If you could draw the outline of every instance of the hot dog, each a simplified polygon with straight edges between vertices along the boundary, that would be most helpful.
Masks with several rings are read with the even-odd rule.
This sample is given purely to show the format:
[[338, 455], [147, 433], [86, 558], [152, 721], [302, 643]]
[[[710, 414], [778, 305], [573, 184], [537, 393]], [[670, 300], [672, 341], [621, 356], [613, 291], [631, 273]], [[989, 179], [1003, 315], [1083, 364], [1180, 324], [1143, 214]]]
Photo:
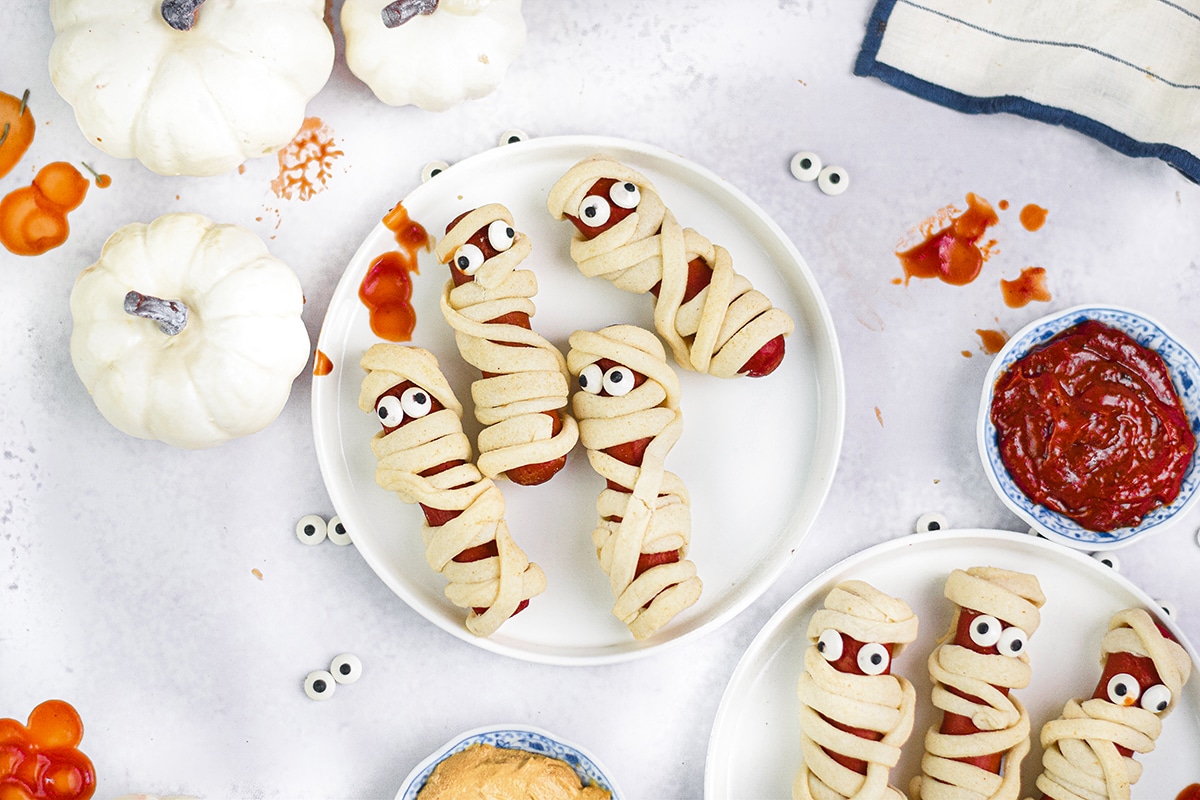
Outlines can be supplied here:
[[903, 800], [904, 795], [888, 784], [890, 770], [895, 766], [913, 727], [916, 691], [908, 680], [891, 674], [892, 658], [917, 637], [918, 620], [906, 603], [881, 592], [863, 581], [840, 582], [825, 598], [824, 608], [814, 613], [807, 628], [810, 645], [805, 652], [805, 669], [798, 682], [803, 763], [793, 783], [793, 800], [852, 798], [859, 800]]
[[550, 480], [565, 464], [567, 455], [578, 439], [576, 421], [565, 412], [569, 391], [565, 360], [553, 344], [531, 330], [530, 319], [535, 310], [532, 300], [538, 289], [534, 272], [517, 268], [532, 250], [528, 236], [515, 230], [511, 213], [501, 204], [488, 204], [453, 219], [435, 250], [438, 259], [449, 266], [450, 276], [442, 292], [441, 311], [454, 332], [461, 357], [482, 371], [483, 377], [471, 384], [476, 418], [484, 427], [478, 438], [480, 472], [490, 478], [504, 476], [518, 484], [535, 485]]
[[794, 328], [793, 320], [733, 269], [730, 253], [691, 229], [683, 229], [645, 176], [605, 156], [597, 155], [577, 163], [550, 190], [546, 206], [556, 219], [569, 219], [577, 228], [569, 249], [581, 272], [589, 276], [602, 276], [624, 291], [654, 294], [654, 326], [669, 346], [677, 363], [687, 369], [723, 377], [768, 375], [781, 363], [785, 350], [784, 339]]
[[597, 501], [598, 521], [591, 538], [616, 601], [612, 610], [638, 640], [645, 639], [698, 600], [702, 587], [694, 563], [686, 558], [691, 535], [690, 498], [681, 479], [663, 468], [664, 458], [682, 433], [678, 380], [665, 361], [665, 350], [653, 334], [635, 326], [615, 325], [596, 332], [577, 331], [569, 337], [568, 367], [580, 385], [572, 403], [591, 465], [607, 482]]
[[461, 407], [432, 354], [420, 348], [382, 343], [371, 346], [360, 361], [366, 372], [358, 401], [362, 411], [375, 413], [383, 428], [370, 441], [379, 460], [375, 481], [407, 502], [420, 504], [426, 519], [421, 529], [428, 564], [448, 579], [446, 595], [456, 606], [470, 609], [465, 625], [475, 635], [488, 636], [545, 588], [545, 576], [539, 566], [530, 562], [511, 537], [504, 519], [505, 501], [498, 487], [471, 463], [471, 446], [461, 427]]
[[1032, 672], [1026, 651], [1028, 640], [1040, 625], [1040, 608], [1046, 602], [1037, 579], [1031, 575], [990, 567], [976, 567], [952, 571], [943, 593], [957, 606], [946, 638], [931, 654], [927, 662], [933, 686], [932, 703], [944, 713], [940, 725], [927, 731], [921, 775], [912, 780], [911, 795], [922, 800], [1017, 800], [1021, 786], [1021, 762], [1029, 750], [1030, 720], [1024, 707], [1010, 692], [1028, 685]]
[[1129, 800], [1131, 786], [1141, 778], [1142, 766], [1132, 756], [1152, 751], [1161, 732], [1162, 719], [1173, 710], [1193, 667], [1185, 649], [1142, 608], [1123, 609], [1114, 616], [1101, 643], [1102, 674], [1090, 699], [1068, 701], [1060, 717], [1043, 725], [1040, 736], [1043, 747], [1043, 770], [1035, 784], [1048, 800]]

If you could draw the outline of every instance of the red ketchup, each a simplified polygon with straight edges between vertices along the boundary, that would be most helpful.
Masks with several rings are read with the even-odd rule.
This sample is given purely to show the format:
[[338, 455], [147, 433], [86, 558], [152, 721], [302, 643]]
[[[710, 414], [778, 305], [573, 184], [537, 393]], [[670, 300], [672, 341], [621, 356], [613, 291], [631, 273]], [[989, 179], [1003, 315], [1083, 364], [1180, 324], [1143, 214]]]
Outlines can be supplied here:
[[[494, 539], [483, 544], [463, 550], [452, 559], [459, 563], [468, 563], [498, 556], [498, 547]], [[455, 509], [441, 509], [421, 503], [420, 506], [430, 527], [439, 527], [461, 515], [464, 511]], [[391, 388], [376, 400], [376, 408], [383, 398], [389, 396], [400, 398], [407, 389], [417, 387], [415, 383], [407, 380]], [[463, 460], [454, 460], [436, 466], [419, 473], [423, 478], [435, 475], [462, 464]], [[427, 391], [430, 403], [429, 414], [442, 410], [444, 406]], [[393, 427], [383, 425], [384, 434], [388, 434], [414, 420], [406, 415], [400, 424]], [[530, 600], [524, 599], [518, 605], [511, 616], [515, 616], [528, 606]], [[487, 607], [474, 607], [475, 614], [482, 615], [487, 611]], [[463, 484], [452, 488], [463, 488], [471, 484]]]
[[[631, 466], [641, 467], [647, 446], [652, 442], [652, 436], [615, 445], [602, 451], [620, 461]], [[640, 553], [635, 571], [635, 578], [654, 566], [678, 562], [681, 556], [680, 550], [653, 553]], [[617, 362], [610, 359], [600, 358], [596, 363], [604, 373], [615, 366], [619, 366]], [[626, 493], [632, 493], [632, 487], [625, 487], [609, 479], [606, 483], [608, 489]], [[634, 389], [646, 381], [646, 376], [631, 369]], [[621, 522], [622, 517], [612, 517], [610, 521]], [[604, 396], [609, 396], [603, 389], [599, 393]]]
[[[750, 377], [764, 377], [774, 371], [782, 361], [785, 354], [784, 336], [780, 335], [765, 343], [738, 371]], [[708, 286], [712, 278], [712, 269], [700, 256], [688, 261], [688, 274], [682, 303], [687, 303]], [[593, 227], [586, 225], [577, 217], [569, 214], [565, 215], [585, 238], [592, 239], [613, 227], [636, 210], [611, 204], [610, 215], [606, 223]], [[608, 199], [611, 187], [619, 181], [612, 178], [601, 178], [589, 189], [585, 196], [597, 196]], [[661, 286], [661, 281], [649, 290], [657, 299]]]
[[95, 770], [89, 758], [77, 749], [83, 737], [83, 726], [77, 711], [69, 704], [60, 700], [48, 700], [37, 706], [30, 714], [27, 727], [12, 719], [0, 719], [0, 798], [11, 800], [87, 800], [93, 796], [95, 789]]
[[376, 335], [393, 342], [410, 341], [416, 322], [416, 313], [411, 303], [412, 287], [411, 273], [419, 273], [417, 256], [419, 249], [429, 249], [429, 238], [424, 228], [418, 223], [411, 220], [404, 206], [398, 203], [381, 221], [392, 232], [400, 249], [382, 254], [373, 261], [360, 284], [359, 298], [368, 309], [371, 329]]
[[[517, 466], [509, 469], [503, 474], [510, 480], [519, 485], [539, 485], [549, 480], [565, 466], [568, 456], [564, 455], [556, 459], [546, 462]], [[487, 233], [487, 226], [468, 237], [467, 243], [477, 245], [483, 254], [484, 261], [491, 259], [500, 252], [493, 247]], [[488, 324], [513, 324], [530, 331], [531, 327], [529, 315], [518, 310], [487, 321]], [[455, 287], [474, 281], [474, 277], [466, 274], [456, 267], [453, 259], [447, 264]], [[554, 409], [541, 412], [551, 417], [552, 421], [551, 435], [556, 436], [561, 432], [563, 424], [561, 416]], [[470, 212], [464, 212], [450, 222], [446, 227], [447, 232]], [[529, 345], [509, 342], [506, 346], [525, 347]], [[484, 378], [496, 377], [495, 373], [482, 372]]]
[[1176, 499], [1196, 446], [1195, 437], [1163, 359], [1122, 332], [1090, 319], [1063, 332], [1017, 361], [996, 382], [991, 410], [1002, 460], [1020, 490], [1033, 500], [1096, 532], [1137, 525], [1147, 513]]
[[989, 227], [996, 225], [1000, 219], [988, 202], [969, 192], [966, 198], [969, 209], [949, 219], [949, 224], [936, 231], [928, 230], [924, 241], [909, 249], [896, 253], [905, 273], [904, 284], [914, 277], [923, 279], [937, 278], [948, 284], [966, 285], [978, 277], [991, 245], [981, 247], [979, 243]]
[[1177, 800], [1200, 800], [1200, 783], [1193, 783], [1180, 792], [1176, 799]]

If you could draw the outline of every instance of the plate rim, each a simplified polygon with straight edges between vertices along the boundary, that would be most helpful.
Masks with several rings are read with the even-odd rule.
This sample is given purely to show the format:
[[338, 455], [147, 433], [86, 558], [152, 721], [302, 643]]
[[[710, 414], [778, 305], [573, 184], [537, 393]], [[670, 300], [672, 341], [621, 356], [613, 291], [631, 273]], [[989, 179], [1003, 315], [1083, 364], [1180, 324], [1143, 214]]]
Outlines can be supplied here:
[[[744, 584], [749, 587], [704, 623], [671, 638], [592, 646], [587, 653], [566, 653], [531, 647], [523, 648], [492, 637], [475, 637], [462, 624], [425, 611], [423, 601], [359, 550], [376, 576], [413, 611], [445, 632], [487, 651], [525, 661], [563, 666], [593, 666], [631, 660], [689, 642], [720, 628], [760, 598], [780, 577], [797, 556], [828, 496], [835, 478], [843, 444], [846, 412], [845, 374], [838, 335], [829, 306], [814, 273], [789, 236], [763, 208], [737, 187], [706, 167], [656, 145], [618, 137], [582, 134], [573, 134], [533, 138], [480, 151], [448, 167], [447, 174], [463, 165], [483, 165], [516, 150], [580, 151], [574, 157], [583, 158], [598, 150], [623, 151], [664, 162], [694, 178], [705, 180], [737, 202], [760, 223], [788, 256], [788, 263], [772, 265], [788, 286], [803, 285], [808, 296], [789, 290], [817, 313], [809, 323], [818, 367], [817, 398], [831, 400], [822, 412], [828, 415], [815, 429], [813, 475], [809, 485], [814, 502], [794, 508], [779, 533], [800, 530], [799, 534], [788, 537], [789, 550], [763, 569], [755, 571]], [[342, 493], [334, 489], [326, 454], [338, 438], [318, 424], [327, 406], [324, 389], [329, 383], [313, 378], [311, 390], [311, 412], [315, 451], [324, 485], [336, 510]], [[320, 351], [331, 320], [339, 316], [332, 301], [360, 280], [349, 269], [370, 254], [381, 237], [392, 238], [380, 219], [347, 262], [333, 290], [314, 347]], [[409, 207], [437, 188], [434, 179], [417, 185], [395, 203]]]
[[[1007, 546], [1026, 547], [1072, 561], [1115, 582], [1151, 608], [1159, 607], [1157, 602], [1129, 579], [1078, 550], [1066, 547], [1032, 534], [988, 528], [965, 528], [909, 534], [884, 541], [850, 555], [820, 572], [789, 597], [769, 618], [758, 631], [739, 659], [722, 693], [710, 732], [706, 749], [704, 784], [704, 800], [723, 800], [715, 785], [718, 757], [717, 746], [719, 735], [733, 712], [731, 707], [732, 695], [773, 637], [777, 635], [786, 620], [801, 606], [815, 598], [818, 591], [837, 577], [841, 577], [862, 563], [898, 550], [932, 543], [957, 541], [981, 543], [996, 542]], [[1157, 616], [1187, 652], [1193, 663], [1200, 667], [1200, 657], [1175, 619], [1164, 613]], [[1192, 693], [1200, 692], [1200, 688], [1193, 686]]]
[[[1200, 363], [1193, 352], [1182, 340], [1155, 318], [1143, 312], [1117, 304], [1105, 303], [1082, 303], [1045, 315], [1031, 321], [1011, 336], [993, 358], [984, 377], [976, 423], [976, 441], [979, 457], [990, 486], [1005, 506], [1038, 533], [1053, 541], [1073, 549], [1090, 552], [1106, 551], [1125, 547], [1150, 535], [1169, 529], [1176, 519], [1186, 514], [1200, 499], [1200, 490], [1194, 490], [1181, 503], [1178, 499], [1167, 507], [1175, 506], [1169, 516], [1146, 525], [1118, 529], [1113, 535], [1088, 531], [1059, 513], [1046, 509], [1049, 514], [1084, 533], [1094, 534], [1095, 540], [1074, 538], [1047, 526], [1004, 491], [989, 454], [989, 441], [994, 438], [994, 427], [990, 419], [991, 400], [1001, 367], [1021, 341], [1038, 329], [1077, 315], [1087, 315], [1091, 312], [1112, 312], [1137, 319], [1153, 327], [1180, 349], [1184, 357], [1189, 359], [1200, 376]], [[1198, 447], [1185, 474], [1185, 481], [1200, 468], [1200, 447]], [[1183, 395], [1175, 386], [1183, 404]], [[1172, 381], [1176, 382], [1179, 378], [1173, 374]], [[1165, 361], [1163, 354], [1155, 350]]]

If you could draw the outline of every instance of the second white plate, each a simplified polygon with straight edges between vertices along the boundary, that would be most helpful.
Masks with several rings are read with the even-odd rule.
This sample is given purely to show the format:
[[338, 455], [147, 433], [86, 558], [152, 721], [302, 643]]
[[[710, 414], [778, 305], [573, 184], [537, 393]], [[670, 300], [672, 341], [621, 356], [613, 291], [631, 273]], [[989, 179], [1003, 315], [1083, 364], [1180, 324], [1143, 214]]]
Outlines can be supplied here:
[[[905, 600], [919, 616], [919, 638], [898, 655], [893, 670], [911, 680], [917, 691], [917, 719], [899, 765], [892, 771], [891, 784], [906, 792], [910, 779], [919, 773], [925, 732], [940, 717], [929, 701], [931, 688], [926, 667], [927, 656], [948, 627], [954, 608], [943, 596], [945, 579], [954, 568], [993, 566], [1036, 574], [1047, 598], [1040, 626], [1028, 643], [1033, 673], [1031, 685], [1016, 694], [1029, 711], [1033, 734], [1032, 749], [1023, 763], [1023, 797], [1031, 796], [1042, 764], [1037, 732], [1046, 721], [1056, 718], [1069, 698], [1090, 695], [1100, 674], [1099, 643], [1113, 613], [1126, 607], [1154, 608], [1153, 600], [1111, 569], [1092, 558], [1026, 534], [982, 530], [912, 535], [880, 544], [848, 558], [808, 583], [769, 620], [740, 661], [720, 702], [708, 748], [705, 788], [707, 800], [746, 798], [790, 800], [793, 779], [801, 763], [797, 682], [803, 663], [809, 618], [836, 584], [847, 579], [861, 579], [887, 593]], [[1200, 749], [1200, 682], [1194, 673], [1182, 700], [1165, 722], [1154, 752], [1137, 758], [1146, 768], [1133, 796], [1145, 798], [1171, 798], [1200, 778], [1195, 758]], [[1164, 618], [1173, 635], [1197, 658], [1178, 626]]]
[[[568, 255], [571, 225], [553, 220], [544, 204], [550, 186], [579, 159], [602, 151], [647, 175], [679, 220], [730, 250], [736, 269], [797, 321], [782, 366], [768, 378], [727, 380], [680, 371], [685, 432], [665, 464], [685, 481], [692, 498], [693, 535], [690, 553], [706, 586], [701, 600], [645, 642], [636, 642], [610, 610], [613, 600], [590, 541], [602, 480], [591, 471], [582, 448], [574, 450], [564, 471], [542, 486], [524, 487], [502, 482], [512, 536], [547, 573], [548, 589], [489, 639], [474, 638], [463, 626], [464, 613], [444, 597], [445, 580], [426, 565], [420, 533], [421, 512], [374, 484], [376, 460], [368, 444], [378, 424], [357, 407], [363, 352], [376, 340], [357, 292], [364, 273], [376, 256], [397, 248], [391, 232], [379, 224], [351, 260], [331, 300], [317, 346], [333, 362], [330, 374], [313, 379], [313, 420], [318, 458], [333, 504], [371, 568], [408, 604], [446, 631], [485, 649], [524, 659], [561, 664], [589, 664], [630, 658], [713, 629], [743, 610], [775, 580], [799, 548], [829, 489], [840, 449], [844, 416], [843, 374], [832, 321], [812, 274], [781, 230], [745, 195], [707, 170], [657, 148], [621, 140], [593, 137], [556, 137], [506, 145], [459, 162], [417, 188], [402, 202], [409, 215], [437, 239], [457, 214], [489, 202], [505, 203], [535, 248], [523, 266], [536, 272], [539, 284], [533, 328], [565, 351], [569, 333], [625, 321], [653, 329], [651, 297], [624, 293], [601, 280], [582, 277]], [[464, 426], [472, 440], [478, 431], [470, 404], [470, 382], [479, 375], [461, 359], [437, 303], [448, 270], [429, 253], [421, 253], [411, 300], [418, 320], [411, 342], [434, 352], [466, 410]]]

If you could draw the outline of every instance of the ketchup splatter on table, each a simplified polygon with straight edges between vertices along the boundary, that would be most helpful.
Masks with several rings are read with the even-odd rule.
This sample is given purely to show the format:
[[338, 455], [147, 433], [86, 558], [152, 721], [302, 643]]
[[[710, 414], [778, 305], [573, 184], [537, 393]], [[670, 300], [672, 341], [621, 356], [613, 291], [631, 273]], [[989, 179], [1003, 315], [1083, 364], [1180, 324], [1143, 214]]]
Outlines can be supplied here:
[[64, 162], [54, 162], [42, 168], [35, 177], [31, 185], [14, 190], [0, 200], [0, 244], [16, 255], [38, 255], [64, 243], [69, 235], [67, 214], [82, 203], [90, 184], [73, 165]]
[[1006, 332], [1000, 330], [986, 329], [976, 329], [975, 333], [980, 337], [981, 345], [986, 353], [993, 355], [999, 352], [1004, 346], [1008, 340], [1009, 336]]
[[35, 134], [35, 124], [33, 116], [28, 107], [29, 90], [26, 90], [20, 98], [0, 91], [0, 179], [8, 174], [24, 155], [32, 142]]
[[953, 285], [964, 285], [973, 281], [978, 276], [994, 242], [980, 243], [987, 230], [998, 223], [999, 217], [988, 202], [969, 192], [966, 197], [968, 208], [955, 216], [951, 211], [948, 220], [943, 219], [947, 214], [939, 214], [922, 224], [921, 231], [925, 238], [916, 246], [896, 252], [905, 273], [905, 285], [912, 278], [936, 278]]
[[1031, 231], [1037, 231], [1044, 225], [1048, 213], [1047, 209], [1041, 207], [1033, 204], [1027, 204], [1020, 210], [1019, 217], [1021, 223], [1026, 230]]
[[422, 225], [410, 219], [407, 211], [402, 204], [397, 204], [381, 221], [393, 233], [400, 250], [386, 252], [375, 259], [367, 270], [359, 289], [359, 298], [368, 309], [371, 330], [385, 340], [396, 342], [410, 341], [416, 321], [416, 315], [411, 303], [412, 287], [411, 273], [419, 273], [417, 255], [420, 249], [430, 250], [430, 238]]
[[89, 758], [77, 749], [83, 737], [83, 725], [77, 712], [71, 705], [61, 700], [48, 700], [37, 706], [30, 714], [27, 726], [12, 719], [0, 719], [0, 797], [39, 800], [46, 798], [57, 800], [88, 800], [95, 792], [95, 770]]
[[1005, 303], [1009, 308], [1020, 308], [1031, 302], [1049, 302], [1052, 297], [1046, 285], [1046, 273], [1044, 268], [1038, 267], [1028, 267], [1022, 270], [1019, 277], [1011, 281], [1001, 279], [1000, 284]]
[[990, 414], [996, 429], [1001, 458], [1017, 486], [1033, 500], [1096, 532], [1137, 525], [1152, 510], [1177, 498], [1197, 442], [1163, 359], [1121, 331], [1091, 319], [1069, 328], [1021, 358], [997, 379]]
[[324, 190], [332, 174], [332, 163], [345, 153], [335, 146], [332, 131], [317, 117], [309, 117], [304, 120], [300, 129], [292, 141], [278, 151], [279, 175], [271, 182], [271, 187], [277, 197], [305, 201]]
[[1182, 790], [1176, 798], [1176, 800], [1200, 800], [1200, 783], [1193, 783]]

